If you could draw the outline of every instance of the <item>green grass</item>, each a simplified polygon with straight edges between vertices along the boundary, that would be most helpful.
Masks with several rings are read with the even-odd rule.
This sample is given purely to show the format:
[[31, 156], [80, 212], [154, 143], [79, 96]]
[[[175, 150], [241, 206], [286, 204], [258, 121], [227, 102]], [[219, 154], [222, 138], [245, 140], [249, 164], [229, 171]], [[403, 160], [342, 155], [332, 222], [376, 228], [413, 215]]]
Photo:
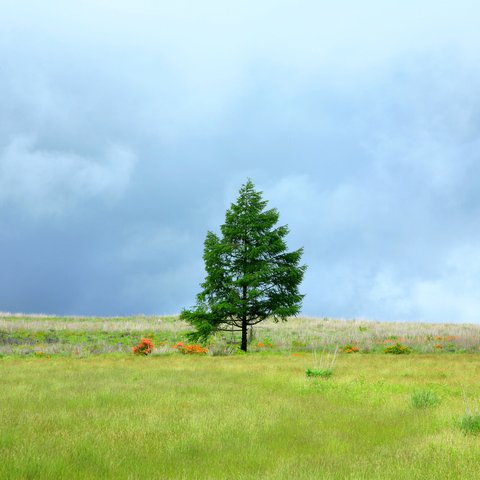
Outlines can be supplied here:
[[437, 406], [440, 402], [440, 399], [437, 394], [433, 391], [429, 389], [418, 390], [414, 392], [411, 396], [411, 403], [413, 407], [421, 409], [426, 408]]
[[[175, 355], [150, 357], [116, 354], [79, 359], [68, 357], [39, 358], [7, 356], [0, 360], [0, 479], [103, 478], [126, 479], [181, 479], [385, 479], [478, 478], [479, 437], [463, 434], [454, 421], [464, 410], [465, 393], [473, 399], [480, 397], [478, 356], [472, 355], [340, 355], [335, 366], [335, 375], [326, 382], [322, 379], [306, 378], [304, 371], [312, 365], [313, 356], [307, 353], [300, 356], [286, 354], [203, 357]], [[434, 409], [414, 410], [410, 403], [412, 392], [423, 388], [432, 389], [442, 397], [442, 403]]]
[[333, 369], [329, 368], [323, 368], [317, 369], [307, 368], [306, 371], [306, 376], [309, 377], [318, 377], [327, 378], [331, 377], [333, 373]]
[[458, 425], [461, 431], [466, 434], [476, 435], [480, 435], [480, 413], [467, 413], [461, 417], [458, 422]]

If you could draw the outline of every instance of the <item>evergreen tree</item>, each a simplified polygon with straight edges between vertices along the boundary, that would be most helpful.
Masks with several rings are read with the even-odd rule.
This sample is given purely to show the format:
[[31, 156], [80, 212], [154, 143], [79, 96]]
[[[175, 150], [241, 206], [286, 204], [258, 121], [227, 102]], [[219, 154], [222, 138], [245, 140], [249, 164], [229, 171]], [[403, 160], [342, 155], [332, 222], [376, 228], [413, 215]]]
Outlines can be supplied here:
[[303, 296], [298, 289], [307, 266], [300, 265], [303, 248], [288, 253], [284, 238], [288, 233], [288, 226], [275, 226], [280, 216], [276, 209], [265, 209], [268, 202], [262, 199], [262, 192], [256, 191], [250, 179], [240, 189], [237, 201], [227, 210], [225, 222], [221, 227], [221, 237], [208, 231], [204, 245], [205, 280], [200, 286], [204, 289], [197, 296], [197, 304], [192, 310], [184, 309], [180, 316], [195, 328], [190, 337], [200, 340], [204, 340], [217, 331], [241, 331], [241, 349], [247, 352], [247, 330], [270, 317], [277, 322], [299, 313]]

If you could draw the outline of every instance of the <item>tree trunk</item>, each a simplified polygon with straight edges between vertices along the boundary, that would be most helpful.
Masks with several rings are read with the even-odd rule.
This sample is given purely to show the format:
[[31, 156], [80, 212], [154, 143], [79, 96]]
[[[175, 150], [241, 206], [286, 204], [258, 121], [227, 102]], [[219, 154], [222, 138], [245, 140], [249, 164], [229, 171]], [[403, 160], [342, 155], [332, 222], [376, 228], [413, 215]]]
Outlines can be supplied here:
[[245, 284], [242, 289], [242, 299], [243, 307], [244, 311], [242, 317], [242, 333], [241, 350], [247, 352], [247, 330], [248, 326], [247, 323], [246, 304], [247, 298], [247, 287]]
[[243, 319], [242, 322], [242, 333], [241, 350], [247, 352], [247, 324], [246, 319]]

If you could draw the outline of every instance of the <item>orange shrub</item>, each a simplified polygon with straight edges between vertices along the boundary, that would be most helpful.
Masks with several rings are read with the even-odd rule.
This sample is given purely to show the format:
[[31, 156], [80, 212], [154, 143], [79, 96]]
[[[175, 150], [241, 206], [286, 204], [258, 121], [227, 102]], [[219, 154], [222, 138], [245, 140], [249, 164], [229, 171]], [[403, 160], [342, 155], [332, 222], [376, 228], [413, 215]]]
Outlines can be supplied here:
[[142, 338], [138, 345], [132, 348], [132, 352], [137, 355], [148, 355], [152, 352], [153, 348], [153, 343], [150, 339], [144, 338]]
[[342, 348], [343, 352], [348, 353], [356, 353], [360, 351], [359, 347], [355, 345], [353, 345], [349, 344]]
[[193, 345], [185, 345], [181, 348], [181, 352], [184, 354], [203, 354], [207, 353], [207, 348], [201, 347], [202, 346], [195, 344], [191, 344]]

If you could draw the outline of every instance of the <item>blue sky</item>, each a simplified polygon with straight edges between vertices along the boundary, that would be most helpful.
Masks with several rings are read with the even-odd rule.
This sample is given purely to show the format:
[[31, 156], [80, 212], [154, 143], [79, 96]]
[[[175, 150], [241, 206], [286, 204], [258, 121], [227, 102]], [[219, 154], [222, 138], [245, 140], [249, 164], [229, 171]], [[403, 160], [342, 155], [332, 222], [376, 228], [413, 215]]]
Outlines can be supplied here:
[[207, 229], [217, 231], [241, 184], [250, 176], [290, 229], [289, 247], [305, 246], [304, 315], [413, 321], [476, 322], [480, 321], [480, 5], [474, 1], [274, 1], [250, 2], [77, 1], [73, 2], [5, 0], [0, 8], [0, 311], [112, 315], [138, 313], [172, 314], [193, 303], [203, 277], [202, 249]]

